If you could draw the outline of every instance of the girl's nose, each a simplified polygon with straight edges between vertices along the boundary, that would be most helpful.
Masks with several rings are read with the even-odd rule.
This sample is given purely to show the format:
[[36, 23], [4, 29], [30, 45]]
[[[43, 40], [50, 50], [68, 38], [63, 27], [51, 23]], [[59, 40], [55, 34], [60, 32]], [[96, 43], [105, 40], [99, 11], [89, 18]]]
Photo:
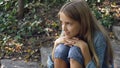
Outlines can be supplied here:
[[62, 24], [62, 29], [63, 31], [67, 31], [67, 28], [65, 24], [63, 26]]

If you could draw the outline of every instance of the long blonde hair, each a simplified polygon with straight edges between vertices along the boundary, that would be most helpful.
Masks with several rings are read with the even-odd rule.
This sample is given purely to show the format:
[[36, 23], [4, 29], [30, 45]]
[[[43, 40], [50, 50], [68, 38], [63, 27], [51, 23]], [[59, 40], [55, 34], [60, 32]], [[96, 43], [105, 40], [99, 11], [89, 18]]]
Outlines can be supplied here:
[[94, 42], [93, 44], [94, 40], [94, 35], [95, 31], [99, 31], [102, 32], [102, 33], [104, 36], [106, 40], [107, 45], [110, 45], [108, 46], [107, 47], [107, 56], [111, 58], [107, 58], [106, 62], [109, 64], [109, 60], [113, 60], [113, 53], [110, 42], [105, 30], [99, 23], [96, 18], [95, 18], [90, 10], [88, 5], [87, 4], [84, 0], [77, 0], [79, 1], [75, 0], [77, 1], [72, 1], [65, 4], [60, 10], [58, 14], [58, 16], [60, 12], [62, 12], [67, 16], [74, 20], [79, 21], [80, 25], [81, 25], [80, 28], [80, 35], [84, 37], [84, 40], [85, 38], [89, 46], [89, 48], [93, 56], [94, 60], [96, 64], [96, 67], [99, 68], [100, 68], [100, 62], [99, 64], [100, 60], [99, 61], [98, 56], [96, 52], [94, 46]]

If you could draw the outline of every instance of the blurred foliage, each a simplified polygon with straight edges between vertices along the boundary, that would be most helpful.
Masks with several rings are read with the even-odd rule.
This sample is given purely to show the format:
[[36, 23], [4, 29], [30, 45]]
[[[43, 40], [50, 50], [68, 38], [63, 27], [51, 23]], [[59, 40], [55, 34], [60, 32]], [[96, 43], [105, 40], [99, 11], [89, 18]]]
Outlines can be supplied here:
[[[106, 28], [109, 29], [111, 29], [112, 25], [113, 25], [114, 19], [112, 14], [110, 14], [111, 10], [110, 12], [111, 8], [110, 3], [109, 1], [101, 0], [86, 0], [90, 7], [93, 12], [93, 13], [101, 24]], [[106, 4], [104, 4], [105, 1]], [[101, 6], [102, 6], [102, 7], [101, 8]]]
[[88, 4], [90, 5], [98, 3], [101, 3], [106, 0], [84, 0], [87, 1]]
[[[46, 45], [48, 43], [45, 41], [46, 37], [50, 37], [55, 36], [53, 37], [58, 37], [60, 30], [60, 29], [56, 15], [59, 10], [59, 8], [66, 2], [70, 0], [24, 0], [24, 5], [25, 3], [24, 9], [25, 9], [24, 13], [24, 17], [22, 20], [18, 20], [17, 18], [18, 0], [0, 0], [0, 59], [5, 58], [11, 58], [15, 55], [16, 57], [20, 59], [23, 58], [27, 60], [30, 59], [37, 61], [41, 60], [40, 59], [40, 53], [39, 49], [41, 46], [41, 42], [43, 45], [43, 41], [44, 41]], [[111, 13], [110, 12], [111, 6], [107, 6], [100, 7], [95, 5], [98, 3], [102, 3], [104, 1], [102, 0], [87, 0], [87, 1], [90, 6], [93, 13], [101, 23], [103, 25], [107, 28], [110, 29], [114, 21]], [[49, 39], [52, 41], [54, 40]], [[16, 54], [17, 52], [17, 56]], [[60, 7], [57, 7], [58, 6]], [[32, 59], [33, 58], [35, 59]]]
[[108, 29], [112, 29], [111, 28], [114, 22], [114, 19], [112, 14], [110, 14], [110, 6], [106, 6], [101, 8], [102, 7], [98, 7], [94, 6], [92, 8], [93, 13], [101, 24], [106, 28]]
[[[55, 22], [48, 19], [47, 18], [48, 16], [46, 12], [50, 11], [50, 7], [55, 4], [56, 5], [59, 3], [53, 3], [55, 2], [51, 0], [51, 1], [49, 0], [49, 2], [47, 0], [43, 0], [45, 1], [41, 3], [40, 0], [24, 0], [25, 3], [24, 10], [25, 8], [24, 17], [22, 20], [18, 20], [17, 18], [18, 4], [18, 0], [0, 0], [0, 59], [5, 58], [12, 58], [21, 59], [21, 58], [27, 61], [29, 60], [36, 61], [40, 61], [40, 53], [39, 49], [41, 46], [41, 42], [47, 44], [47, 43], [43, 37], [46, 38], [44, 37], [50, 36], [53, 31], [54, 30], [58, 29], [58, 24]], [[58, 2], [63, 2], [63, 0], [57, 1]], [[51, 4], [48, 5], [48, 3], [51, 3]], [[56, 32], [55, 35], [57, 35]], [[50, 15], [49, 17], [51, 17]]]

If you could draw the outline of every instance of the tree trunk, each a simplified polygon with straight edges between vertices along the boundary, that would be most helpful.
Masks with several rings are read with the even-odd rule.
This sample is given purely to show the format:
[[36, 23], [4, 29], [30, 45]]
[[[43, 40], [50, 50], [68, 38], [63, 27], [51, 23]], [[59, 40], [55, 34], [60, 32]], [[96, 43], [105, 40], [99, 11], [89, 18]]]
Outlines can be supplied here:
[[18, 0], [18, 17], [17, 15], [18, 19], [22, 19], [24, 15], [24, 0]]
[[40, 3], [43, 3], [44, 1], [45, 0], [40, 0]]

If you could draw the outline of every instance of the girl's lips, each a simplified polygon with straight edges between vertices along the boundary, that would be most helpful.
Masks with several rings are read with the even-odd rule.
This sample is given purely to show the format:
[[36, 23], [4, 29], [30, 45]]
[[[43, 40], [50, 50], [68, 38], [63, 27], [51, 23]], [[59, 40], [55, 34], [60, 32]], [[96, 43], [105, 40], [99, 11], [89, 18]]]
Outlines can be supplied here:
[[65, 35], [69, 35], [71, 33], [69, 32], [65, 32]]

